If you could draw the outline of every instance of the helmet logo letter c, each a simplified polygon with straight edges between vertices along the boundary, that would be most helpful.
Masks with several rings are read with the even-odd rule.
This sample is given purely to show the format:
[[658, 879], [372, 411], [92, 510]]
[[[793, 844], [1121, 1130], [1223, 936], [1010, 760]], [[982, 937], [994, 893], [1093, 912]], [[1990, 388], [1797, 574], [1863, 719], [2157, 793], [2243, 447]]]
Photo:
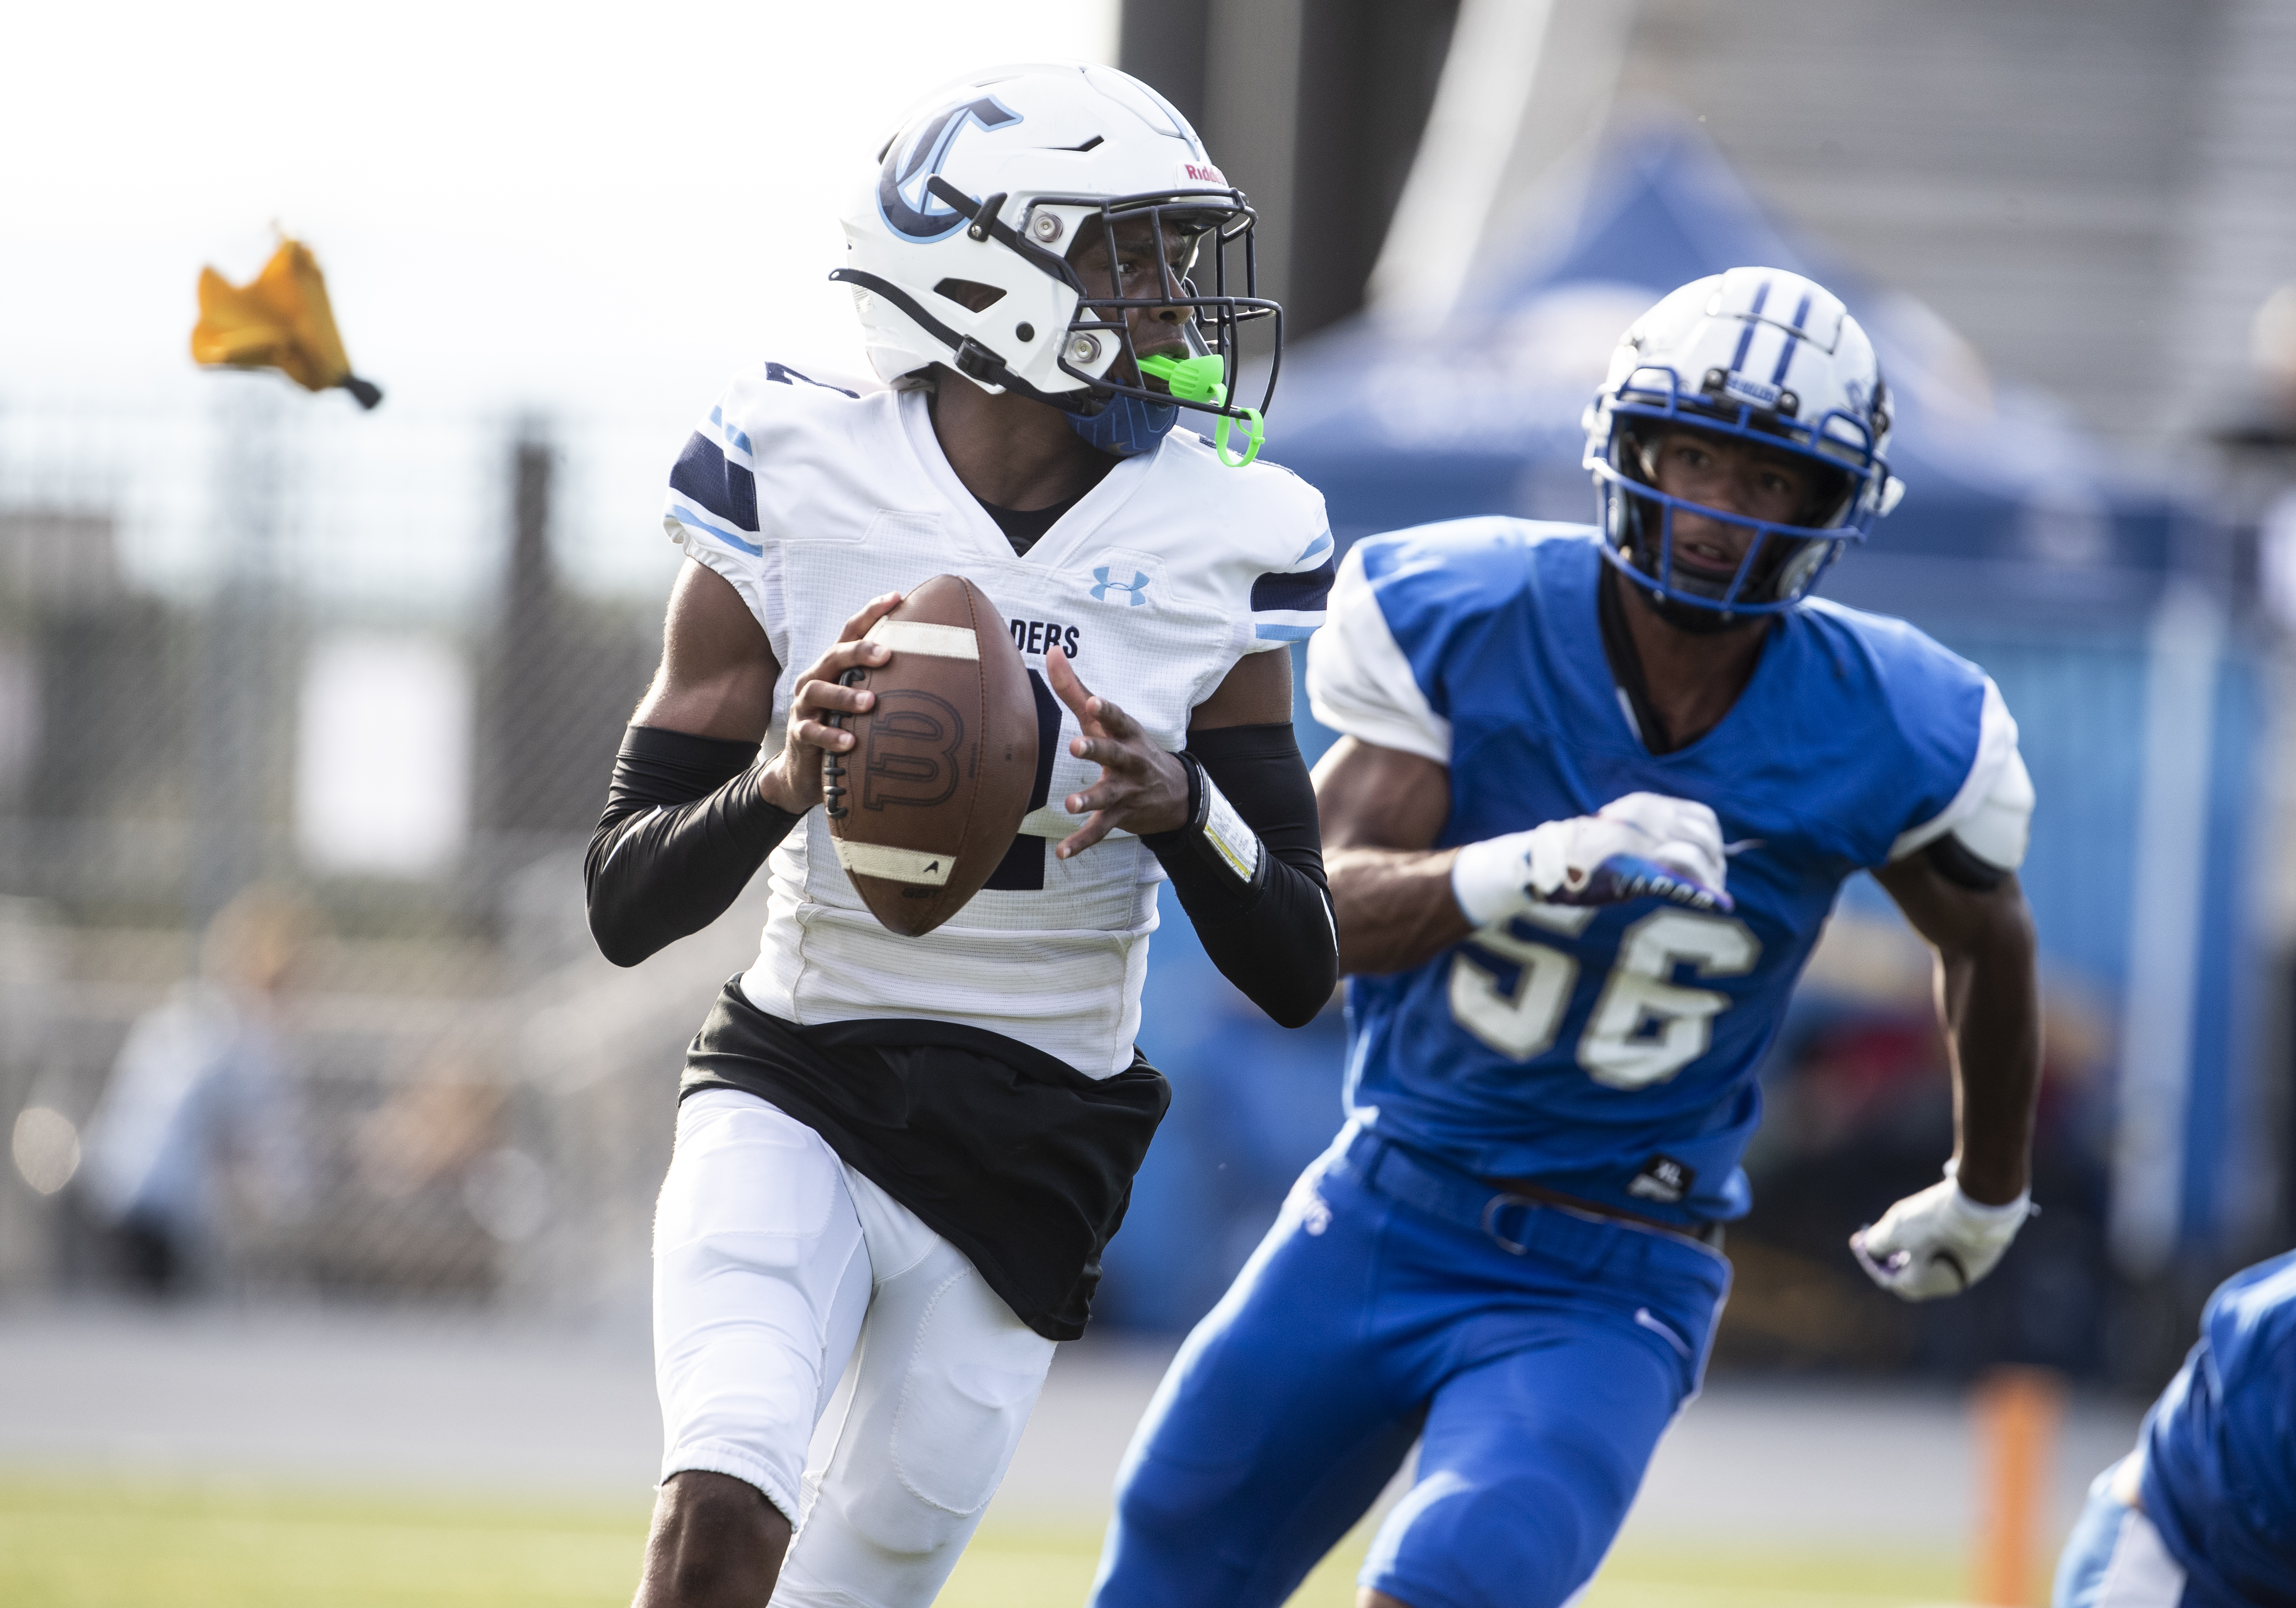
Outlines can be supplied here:
[[988, 95], [944, 110], [929, 119], [906, 149], [898, 145], [886, 155], [878, 185], [878, 202], [885, 222], [897, 235], [916, 243], [928, 243], [947, 236], [964, 223], [964, 218], [927, 194], [926, 183], [941, 170], [958, 135], [972, 126], [993, 130], [1024, 119]]

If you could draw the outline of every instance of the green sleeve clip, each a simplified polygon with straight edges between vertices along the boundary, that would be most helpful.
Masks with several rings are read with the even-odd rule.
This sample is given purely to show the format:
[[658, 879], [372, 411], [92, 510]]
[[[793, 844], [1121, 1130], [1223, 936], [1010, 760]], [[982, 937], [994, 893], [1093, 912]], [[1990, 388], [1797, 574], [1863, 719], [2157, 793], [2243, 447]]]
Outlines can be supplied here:
[[[1220, 357], [1210, 354], [1182, 359], [1156, 356], [1139, 358], [1138, 366], [1144, 373], [1164, 381], [1170, 395], [1177, 400], [1226, 406], [1227, 391], [1222, 381], [1226, 365]], [[1215, 449], [1224, 465], [1242, 468], [1254, 462], [1264, 442], [1264, 421], [1259, 410], [1239, 406], [1234, 413], [1219, 413], [1214, 436]], [[1231, 423], [1239, 415], [1246, 422], [1249, 447], [1241, 457], [1232, 456], [1227, 445]]]

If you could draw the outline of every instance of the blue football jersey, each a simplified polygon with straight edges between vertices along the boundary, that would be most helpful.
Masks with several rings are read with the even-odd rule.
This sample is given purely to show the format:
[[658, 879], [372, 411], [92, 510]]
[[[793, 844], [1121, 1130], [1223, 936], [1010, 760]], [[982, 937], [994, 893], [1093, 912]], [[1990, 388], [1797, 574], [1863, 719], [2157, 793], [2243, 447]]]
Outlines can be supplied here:
[[2250, 1267], [2214, 1292], [2202, 1316], [2201, 1338], [2183, 1368], [2149, 1413], [2139, 1443], [2144, 1451], [2142, 1503], [2169, 1552], [2207, 1592], [2208, 1601], [2296, 1603], [2296, 1251]]
[[1584, 1198], [1686, 1224], [1743, 1215], [1751, 1195], [1739, 1160], [1761, 1112], [1756, 1071], [1844, 878], [1910, 852], [1973, 816], [2015, 752], [2015, 726], [1984, 673], [1903, 622], [1811, 600], [1777, 618], [1748, 685], [1725, 719], [1694, 743], [1662, 757], [1648, 752], [1607, 665], [1598, 615], [1599, 537], [1590, 528], [1485, 517], [1361, 540], [1341, 570], [1327, 627], [1311, 644], [1308, 684], [1317, 718], [1365, 742], [1418, 753], [1448, 766], [1452, 806], [1437, 847], [1456, 846], [1595, 811], [1638, 790], [1702, 800], [1715, 810], [1729, 849], [1730, 914], [1693, 912], [1652, 898], [1595, 910], [1550, 907], [1479, 931], [1411, 972], [1350, 979], [1347, 1107], [1354, 1119], [1486, 1177], [1529, 1177]]

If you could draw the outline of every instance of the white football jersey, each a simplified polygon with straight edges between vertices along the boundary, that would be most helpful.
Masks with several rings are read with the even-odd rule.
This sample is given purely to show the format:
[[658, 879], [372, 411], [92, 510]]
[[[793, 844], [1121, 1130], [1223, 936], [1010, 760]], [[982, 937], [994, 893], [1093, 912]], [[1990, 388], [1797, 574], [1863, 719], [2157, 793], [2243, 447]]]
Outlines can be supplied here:
[[949, 572], [980, 586], [1006, 620], [1037, 685], [1041, 739], [1054, 756], [1010, 857], [956, 918], [921, 939], [893, 935], [865, 909], [835, 857], [825, 816], [813, 809], [769, 858], [770, 914], [744, 990], [760, 1009], [803, 1025], [859, 1018], [919, 1017], [975, 1025], [1029, 1044], [1095, 1078], [1129, 1065], [1161, 867], [1136, 837], [1119, 832], [1070, 862], [1054, 859], [1050, 846], [1083, 825], [1060, 801], [1098, 779], [1099, 767], [1067, 752], [1078, 726], [1043, 685], [1045, 649], [1057, 642], [1090, 690], [1113, 699], [1168, 751], [1183, 747], [1191, 715], [1244, 656], [1306, 638], [1321, 621], [1335, 556], [1321, 494], [1278, 466], [1224, 467], [1203, 438], [1177, 428], [1153, 452], [1122, 461], [1021, 556], [946, 462], [921, 391], [850, 394], [771, 363], [736, 380], [691, 439], [672, 472], [665, 523], [673, 539], [732, 584], [761, 623], [779, 665], [774, 729], [783, 726], [798, 674], [833, 644], [845, 620], [870, 598]]

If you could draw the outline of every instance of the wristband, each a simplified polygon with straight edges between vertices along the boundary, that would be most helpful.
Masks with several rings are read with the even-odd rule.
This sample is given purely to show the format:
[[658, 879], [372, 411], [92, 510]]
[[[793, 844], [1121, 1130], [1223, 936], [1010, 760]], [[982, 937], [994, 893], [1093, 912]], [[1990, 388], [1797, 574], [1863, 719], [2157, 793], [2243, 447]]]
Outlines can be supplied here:
[[1234, 809], [1195, 757], [1184, 751], [1179, 756], [1190, 771], [1190, 821], [1185, 830], [1197, 839], [1211, 862], [1225, 871], [1242, 887], [1250, 887], [1258, 876], [1265, 852], [1262, 841]]
[[1487, 927], [1528, 909], [1532, 902], [1527, 888], [1530, 874], [1523, 833], [1515, 833], [1463, 845], [1455, 856], [1450, 879], [1457, 906], [1477, 929]]

